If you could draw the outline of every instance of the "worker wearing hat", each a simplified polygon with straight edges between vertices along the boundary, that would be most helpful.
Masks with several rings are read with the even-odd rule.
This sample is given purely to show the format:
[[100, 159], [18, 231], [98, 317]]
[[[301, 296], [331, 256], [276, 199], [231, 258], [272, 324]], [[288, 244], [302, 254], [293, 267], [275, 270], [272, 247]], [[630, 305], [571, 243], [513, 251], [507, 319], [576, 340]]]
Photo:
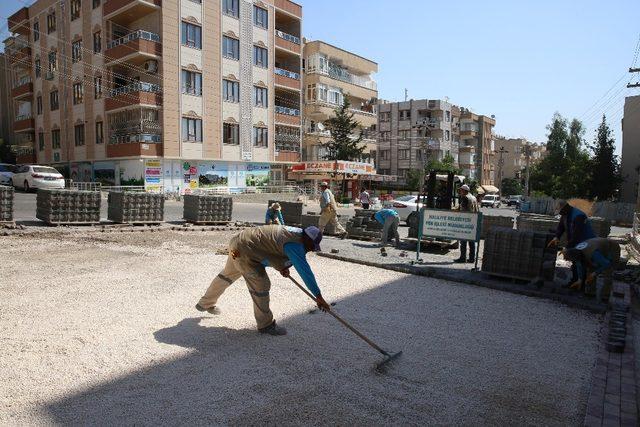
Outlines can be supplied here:
[[274, 224], [277, 225], [285, 225], [283, 217], [281, 211], [281, 206], [278, 202], [274, 202], [267, 210], [265, 218], [265, 224], [270, 225]]
[[[572, 206], [566, 200], [557, 200], [555, 212], [561, 216], [556, 232], [555, 236], [548, 245], [550, 247], [557, 247], [563, 235], [566, 233], [567, 241], [566, 248], [573, 248], [585, 241], [596, 237], [586, 213], [577, 208]], [[578, 272], [576, 264], [572, 263], [572, 277], [565, 287], [571, 286], [578, 278]]]
[[271, 225], [265, 225], [247, 229], [232, 238], [229, 244], [229, 254], [224, 269], [216, 276], [203, 296], [196, 305], [197, 310], [217, 314], [221, 313], [216, 305], [223, 292], [240, 277], [244, 277], [253, 301], [254, 312], [259, 332], [274, 335], [286, 335], [286, 329], [277, 325], [269, 306], [270, 298], [269, 293], [271, 285], [266, 270], [267, 266], [275, 268], [285, 277], [289, 277], [289, 268], [293, 265], [310, 291], [315, 297], [320, 310], [330, 311], [330, 307], [323, 298], [313, 273], [306, 259], [306, 252], [319, 251], [322, 234], [318, 228], [313, 226], [302, 229], [294, 227]]
[[320, 187], [322, 192], [320, 198], [320, 206], [321, 210], [319, 222], [319, 229], [323, 232], [328, 223], [332, 224], [337, 233], [343, 238], [347, 236], [347, 232], [337, 220], [337, 206], [334, 195], [331, 191], [327, 182], [321, 182]]
[[[477, 212], [479, 211], [477, 199], [470, 192], [470, 187], [465, 184], [458, 188], [459, 197], [459, 210], [462, 212]], [[467, 262], [471, 263], [475, 262], [476, 250], [475, 241], [460, 241], [460, 254], [459, 258], [455, 259], [454, 262], [459, 263], [463, 263]], [[469, 247], [469, 258], [466, 258], [467, 254], [467, 243]]]
[[[620, 259], [620, 245], [616, 242], [607, 238], [592, 238], [578, 244], [573, 248], [567, 248], [563, 250], [563, 255], [565, 259], [572, 261], [577, 268], [579, 279], [571, 285], [571, 289], [580, 289], [583, 283], [585, 283], [585, 294], [592, 296], [597, 295], [598, 300], [608, 300], [612, 284], [612, 273]], [[596, 279], [599, 274], [603, 279], [603, 287], [597, 290], [596, 283]]]

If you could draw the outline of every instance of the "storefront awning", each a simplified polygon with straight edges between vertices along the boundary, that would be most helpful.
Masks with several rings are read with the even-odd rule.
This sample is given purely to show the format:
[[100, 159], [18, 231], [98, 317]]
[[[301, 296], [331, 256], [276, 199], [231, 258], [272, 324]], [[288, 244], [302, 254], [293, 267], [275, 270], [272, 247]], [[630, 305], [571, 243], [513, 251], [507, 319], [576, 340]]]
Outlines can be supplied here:
[[485, 185], [481, 186], [487, 194], [495, 194], [499, 193], [499, 189], [496, 187], [492, 185]]

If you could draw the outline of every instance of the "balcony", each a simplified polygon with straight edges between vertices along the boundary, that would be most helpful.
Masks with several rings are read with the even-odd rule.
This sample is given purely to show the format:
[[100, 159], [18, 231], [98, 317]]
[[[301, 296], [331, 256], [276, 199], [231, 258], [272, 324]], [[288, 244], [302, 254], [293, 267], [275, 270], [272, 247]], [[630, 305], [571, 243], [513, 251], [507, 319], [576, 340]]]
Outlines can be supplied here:
[[31, 95], [33, 92], [33, 85], [32, 80], [30, 76], [26, 76], [21, 78], [12, 89], [11, 94], [14, 99], [20, 98], [24, 96]]
[[35, 122], [32, 114], [23, 114], [25, 115], [20, 115], [15, 118], [14, 125], [14, 131], [17, 132], [31, 131], [35, 129]]
[[9, 57], [11, 62], [15, 64], [23, 65], [25, 67], [30, 67], [31, 63], [30, 59], [31, 57], [31, 48], [28, 46], [21, 46], [17, 45], [9, 51]]
[[104, 3], [103, 10], [104, 19], [115, 21], [121, 25], [127, 24], [135, 21], [157, 10], [160, 10], [162, 6], [162, 0], [108, 0]]
[[276, 29], [275, 32], [276, 36], [275, 41], [276, 47], [282, 48], [286, 50], [297, 54], [301, 54], [301, 42], [299, 37], [292, 35]]
[[52, 71], [47, 71], [44, 76], [44, 79], [49, 81], [54, 79], [54, 72]]
[[284, 124], [294, 126], [300, 126], [301, 124], [300, 110], [286, 107], [279, 106], [275, 106], [275, 122], [279, 124]]
[[35, 147], [32, 145], [20, 145], [15, 148], [16, 160], [16, 164], [32, 164], [37, 163]]
[[23, 7], [15, 13], [8, 18], [8, 28], [10, 32], [14, 33], [25, 34], [29, 34], [30, 27], [29, 24], [29, 10], [27, 7]]
[[473, 130], [461, 130], [460, 132], [460, 136], [462, 139], [466, 139], [473, 138], [477, 137], [477, 131]]
[[276, 8], [286, 12], [299, 18], [302, 18], [302, 7], [294, 2], [287, 0], [275, 0], [275, 6]]
[[163, 144], [156, 142], [131, 142], [133, 143], [112, 144], [108, 144], [106, 148], [106, 154], [108, 158], [132, 157], [143, 156], [163, 156]]
[[162, 105], [162, 98], [161, 89], [159, 85], [143, 82], [139, 82], [111, 90], [105, 102], [105, 111], [111, 111], [132, 106], [138, 106], [143, 105], [147, 106], [158, 107]]
[[122, 61], [134, 59], [139, 59], [143, 61], [149, 58], [155, 58], [161, 56], [162, 52], [162, 48], [159, 35], [154, 33], [142, 30], [137, 30], [125, 36], [107, 43], [107, 49], [105, 53], [107, 63], [111, 63], [117, 61]]
[[300, 90], [301, 88], [300, 74], [283, 69], [279, 68], [275, 68], [274, 72], [275, 74], [275, 84], [281, 86], [297, 90]]

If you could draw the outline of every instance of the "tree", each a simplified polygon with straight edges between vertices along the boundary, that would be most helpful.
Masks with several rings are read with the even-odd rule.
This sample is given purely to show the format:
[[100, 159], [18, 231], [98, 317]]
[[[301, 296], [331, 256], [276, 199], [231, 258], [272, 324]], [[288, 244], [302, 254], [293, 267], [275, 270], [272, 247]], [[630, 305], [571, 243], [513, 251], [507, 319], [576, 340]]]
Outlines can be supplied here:
[[592, 197], [602, 200], [612, 199], [622, 182], [619, 159], [615, 154], [615, 141], [612, 136], [612, 132], [606, 121], [606, 117], [603, 113], [602, 121], [597, 130], [595, 139], [593, 145], [590, 147], [594, 154], [592, 165], [592, 173], [591, 182], [589, 186]]
[[334, 110], [335, 116], [324, 122], [325, 126], [329, 129], [331, 136], [331, 140], [321, 145], [327, 149], [328, 153], [324, 158], [328, 160], [342, 160], [351, 161], [358, 160], [362, 155], [366, 147], [361, 144], [363, 137], [362, 131], [359, 132], [357, 137], [354, 136], [360, 127], [360, 123], [354, 119], [354, 113], [349, 112], [350, 103], [346, 96], [342, 106]]
[[503, 195], [521, 195], [523, 190], [521, 182], [519, 180], [512, 178], [503, 178], [501, 185], [501, 191]]

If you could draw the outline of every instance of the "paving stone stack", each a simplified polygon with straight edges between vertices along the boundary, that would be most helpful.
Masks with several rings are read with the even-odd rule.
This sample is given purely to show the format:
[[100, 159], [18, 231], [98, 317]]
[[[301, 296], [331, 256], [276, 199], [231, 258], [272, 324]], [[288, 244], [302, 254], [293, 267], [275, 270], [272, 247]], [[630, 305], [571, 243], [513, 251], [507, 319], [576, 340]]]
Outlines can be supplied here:
[[355, 216], [348, 220], [346, 224], [346, 230], [349, 235], [349, 237], [373, 240], [381, 240], [383, 225], [376, 220], [370, 217], [378, 211], [376, 210], [355, 209]]
[[37, 208], [36, 217], [41, 220], [49, 224], [95, 224], [100, 222], [100, 216], [101, 194], [99, 191], [92, 191], [39, 189], [37, 193]]
[[184, 195], [184, 205], [183, 216], [186, 221], [194, 223], [227, 223], [231, 221], [232, 217], [233, 200], [231, 196], [203, 195]]
[[13, 222], [13, 212], [14, 188], [7, 186], [0, 186], [0, 223], [5, 222]]
[[164, 213], [164, 195], [156, 193], [134, 192], [109, 192], [108, 199], [108, 219], [113, 222], [120, 223], [145, 224], [150, 223], [159, 223], [163, 221]]
[[491, 230], [485, 239], [482, 263], [482, 271], [489, 274], [511, 278], [525, 280], [542, 279], [546, 281], [552, 281], [555, 273], [555, 265], [557, 254], [557, 250], [547, 248], [548, 242], [553, 238], [553, 234], [528, 231], [521, 231], [508, 228], [502, 228], [496, 227]]
[[590, 219], [592, 226], [593, 230], [598, 237], [608, 237], [610, 233], [611, 227], [611, 221], [607, 219], [599, 217], [591, 217]]
[[[301, 220], [300, 225], [302, 228], [310, 226], [314, 226], [318, 227], [319, 225], [320, 216], [310, 212], [301, 216]], [[333, 235], [337, 234], [335, 228], [332, 224], [327, 224], [324, 230], [324, 234], [329, 235]], [[348, 223], [348, 216], [342, 215], [338, 215], [337, 218], [339, 222], [345, 229]]]
[[495, 216], [483, 215], [482, 219], [481, 238], [485, 240], [491, 230], [497, 227], [504, 228], [513, 228], [514, 222], [514, 218], [509, 216]]
[[[517, 219], [517, 229], [521, 231], [533, 231], [546, 233], [548, 232], [555, 233], [560, 220], [554, 216], [533, 214], [521, 213]], [[591, 217], [590, 220], [595, 234], [600, 237], [609, 237], [611, 226], [611, 222], [606, 219], [598, 217]]]
[[285, 224], [293, 226], [301, 225], [301, 219], [303, 212], [303, 202], [292, 202], [276, 200], [269, 200], [267, 208], [273, 204], [273, 203], [278, 202], [281, 206], [281, 211]]

